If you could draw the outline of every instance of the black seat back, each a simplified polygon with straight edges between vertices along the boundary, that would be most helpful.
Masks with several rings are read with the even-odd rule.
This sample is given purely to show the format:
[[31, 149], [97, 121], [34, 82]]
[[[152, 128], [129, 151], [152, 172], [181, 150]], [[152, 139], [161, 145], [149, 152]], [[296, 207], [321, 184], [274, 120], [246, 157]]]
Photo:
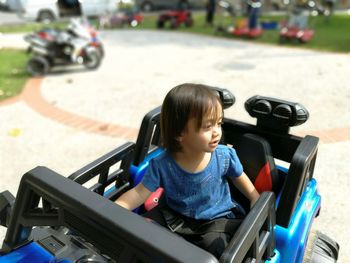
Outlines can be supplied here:
[[[259, 193], [267, 191], [273, 191], [277, 195], [280, 189], [281, 184], [269, 143], [263, 137], [250, 133], [246, 133], [238, 138], [235, 145], [233, 145], [242, 164], [244, 171], [250, 179]], [[234, 199], [243, 205], [246, 210], [249, 210], [249, 201], [241, 194], [237, 188], [233, 186], [231, 191]]]
[[245, 172], [251, 180], [259, 193], [266, 191], [272, 191], [276, 193], [280, 190], [280, 186], [278, 172], [276, 168], [270, 145], [265, 139], [260, 136], [254, 134], [246, 133], [239, 140], [236, 150], [239, 157], [242, 163]]

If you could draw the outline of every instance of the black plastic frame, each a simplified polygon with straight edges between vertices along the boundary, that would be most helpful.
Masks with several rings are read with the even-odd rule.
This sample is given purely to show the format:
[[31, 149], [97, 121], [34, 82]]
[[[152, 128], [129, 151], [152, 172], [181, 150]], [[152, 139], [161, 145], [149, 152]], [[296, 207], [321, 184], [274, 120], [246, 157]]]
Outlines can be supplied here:
[[[79, 184], [45, 167], [36, 167], [22, 177], [10, 222], [1, 251], [3, 255], [29, 242], [33, 226], [64, 226], [72, 230], [92, 244], [104, 254], [119, 262], [191, 262], [195, 263], [218, 262], [214, 256], [179, 237], [162, 227], [116, 205], [109, 200], [83, 187]], [[46, 209], [38, 206], [40, 198], [46, 205]]]
[[[19, 188], [12, 215], [3, 245], [0, 254], [5, 254], [31, 241], [31, 234], [33, 226], [62, 226], [66, 227], [92, 244], [102, 253], [119, 262], [171, 262], [191, 262], [195, 263], [218, 262], [214, 256], [190, 243], [164, 228], [116, 205], [109, 200], [93, 192], [68, 178], [64, 177], [45, 167], [37, 167], [23, 175]], [[274, 193], [267, 192], [262, 194], [241, 225], [226, 249], [219, 262], [241, 262], [242, 257], [251, 260], [255, 259], [259, 262], [273, 257], [275, 216], [274, 212], [275, 202]], [[43, 203], [41, 208], [39, 200]]]
[[137, 166], [141, 163], [148, 154], [152, 152], [156, 148], [153, 146], [158, 146], [161, 144], [160, 125], [160, 117], [161, 107], [159, 106], [146, 114], [142, 120], [136, 143], [135, 152], [135, 156], [133, 164]]
[[220, 263], [251, 262], [262, 262], [266, 260], [270, 260], [274, 255], [275, 241], [274, 231], [275, 221], [275, 195], [271, 192], [264, 192], [250, 211], [226, 248], [220, 259]]
[[292, 216], [301, 194], [305, 188], [309, 180], [313, 177], [314, 167], [316, 161], [319, 138], [308, 135], [303, 138], [293, 135], [262, 130], [258, 127], [241, 122], [228, 119], [224, 119], [223, 130], [225, 142], [235, 146], [237, 140], [242, 134], [249, 133], [254, 133], [266, 139], [269, 143], [271, 147], [273, 157], [281, 160], [290, 163], [290, 167], [281, 191], [281, 195], [276, 214], [276, 223], [283, 227], [288, 227]]
[[[131, 142], [127, 142], [101, 157], [85, 166], [77, 171], [71, 174], [68, 178], [80, 184], [84, 184], [93, 178], [98, 176], [98, 182], [89, 188], [91, 190], [101, 195], [105, 193], [106, 188], [114, 182], [116, 187], [111, 191], [107, 194], [109, 195], [105, 197], [109, 199], [114, 199], [123, 192], [130, 187], [131, 183], [131, 178], [129, 175], [129, 168], [133, 160], [135, 149], [135, 144]], [[119, 169], [115, 170], [114, 172], [110, 172], [110, 168], [116, 163], [121, 162]]]

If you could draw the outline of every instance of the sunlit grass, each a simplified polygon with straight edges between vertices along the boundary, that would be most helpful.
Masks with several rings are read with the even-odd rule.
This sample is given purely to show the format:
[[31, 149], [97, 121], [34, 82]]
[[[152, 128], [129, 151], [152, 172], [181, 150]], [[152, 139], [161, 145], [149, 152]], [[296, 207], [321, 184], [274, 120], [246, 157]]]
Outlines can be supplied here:
[[27, 73], [25, 69], [25, 65], [27, 61], [28, 57], [24, 50], [8, 49], [0, 49], [0, 100], [4, 100], [5, 99], [19, 94], [22, 90], [26, 81], [30, 77]]
[[[306, 48], [310, 49], [344, 53], [350, 53], [350, 15], [345, 14], [332, 16], [330, 20], [326, 21], [324, 17], [315, 17], [310, 19], [310, 25], [315, 31], [315, 35], [311, 42], [304, 44], [300, 44], [296, 42], [284, 44], [289, 46]], [[30, 76], [26, 73], [25, 68], [28, 58], [28, 56], [24, 50], [6, 49], [0, 49], [0, 101], [20, 93], [26, 81]], [[234, 39], [233, 35], [223, 34], [216, 34], [215, 27], [205, 26], [205, 17], [204, 13], [194, 13], [194, 25], [188, 29], [182, 24], [176, 31], [192, 33]], [[4, 26], [0, 26], [0, 32], [5, 33], [32, 32], [47, 27], [66, 28], [68, 21], [48, 25], [37, 23], [29, 23], [20, 25]], [[251, 40], [245, 40], [261, 43], [265, 43], [275, 45], [279, 45], [279, 30], [265, 30], [263, 36], [257, 39]], [[157, 15], [146, 15], [141, 25], [135, 28], [137, 30], [149, 29], [158, 30], [156, 26]], [[216, 16], [216, 24], [220, 24], [226, 27], [235, 23], [235, 20], [229, 17], [220, 17]], [[281, 16], [262, 16], [259, 20], [270, 21], [275, 21], [279, 23], [286, 17]], [[99, 23], [95, 20], [91, 22], [95, 27]], [[174, 31], [167, 27], [161, 30]]]

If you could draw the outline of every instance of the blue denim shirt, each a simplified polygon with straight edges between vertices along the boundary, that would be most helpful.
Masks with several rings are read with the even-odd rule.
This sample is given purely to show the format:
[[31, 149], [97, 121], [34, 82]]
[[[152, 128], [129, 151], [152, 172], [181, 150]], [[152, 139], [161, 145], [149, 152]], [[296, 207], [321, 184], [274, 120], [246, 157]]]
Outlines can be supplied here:
[[181, 168], [174, 160], [169, 153], [165, 151], [150, 161], [149, 166], [142, 181], [143, 185], [149, 190], [153, 192], [158, 188], [163, 186], [167, 205], [171, 208], [176, 211], [185, 216], [196, 219], [210, 220], [219, 217], [225, 216], [231, 213], [231, 209], [236, 206], [240, 207], [237, 202], [231, 198], [230, 191], [226, 176], [239, 177], [243, 172], [243, 168], [234, 149], [223, 145], [219, 145], [211, 156], [210, 162], [204, 170], [196, 173], [190, 173]]

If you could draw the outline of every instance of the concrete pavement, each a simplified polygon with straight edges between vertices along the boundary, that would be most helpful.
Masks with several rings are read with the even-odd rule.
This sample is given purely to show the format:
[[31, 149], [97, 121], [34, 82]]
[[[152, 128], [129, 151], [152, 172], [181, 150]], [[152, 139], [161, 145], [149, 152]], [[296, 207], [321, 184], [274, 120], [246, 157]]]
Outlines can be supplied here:
[[[0, 118], [1, 172], [0, 191], [8, 189], [16, 193], [20, 177], [27, 171], [38, 165], [44, 165], [64, 175], [68, 175], [93, 160], [124, 142], [130, 140], [135, 141], [137, 130], [145, 113], [159, 105], [170, 88], [181, 83], [190, 82], [202, 83], [227, 88], [236, 95], [236, 104], [226, 112], [226, 116], [252, 123], [256, 122], [248, 116], [243, 107], [245, 100], [254, 95], [265, 95], [298, 102], [306, 106], [310, 113], [310, 121], [299, 127], [292, 128], [291, 132], [299, 134], [312, 134], [321, 137], [315, 174], [323, 198], [321, 216], [315, 221], [315, 226], [337, 240], [341, 246], [341, 254], [338, 262], [348, 262], [350, 258], [349, 240], [350, 232], [347, 225], [350, 221], [346, 192], [349, 184], [350, 142], [350, 113], [348, 103], [350, 96], [349, 84], [350, 54], [343, 55], [272, 46], [179, 33], [148, 31], [136, 31], [121, 30], [100, 33], [106, 48], [106, 57], [97, 71], [86, 71], [76, 67], [69, 69], [60, 69], [42, 79], [33, 79], [29, 81], [23, 93], [14, 99], [0, 103]], [[0, 43], [4, 46], [7, 41], [20, 48], [26, 46], [19, 34], [10, 37], [4, 36]], [[0, 241], [5, 230], [0, 229]]]

